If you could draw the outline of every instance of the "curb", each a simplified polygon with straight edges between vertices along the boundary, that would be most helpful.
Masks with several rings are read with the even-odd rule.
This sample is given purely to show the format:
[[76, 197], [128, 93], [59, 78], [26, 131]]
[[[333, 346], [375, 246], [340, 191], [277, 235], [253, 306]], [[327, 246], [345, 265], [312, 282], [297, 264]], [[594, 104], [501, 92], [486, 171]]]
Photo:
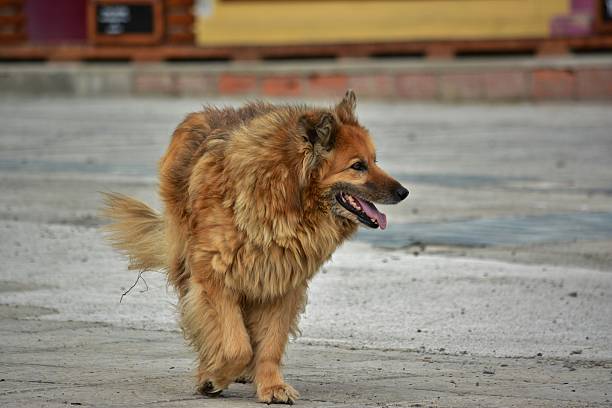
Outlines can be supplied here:
[[24, 95], [119, 96], [135, 95], [144, 96], [249, 96], [315, 98], [337, 96], [350, 87], [361, 97], [424, 101], [600, 101], [612, 100], [612, 57], [599, 57], [483, 59], [447, 62], [402, 60], [383, 61], [369, 60], [343, 60], [336, 62], [314, 62], [214, 63], [106, 64], [66, 63], [28, 64], [0, 64], [0, 95]]

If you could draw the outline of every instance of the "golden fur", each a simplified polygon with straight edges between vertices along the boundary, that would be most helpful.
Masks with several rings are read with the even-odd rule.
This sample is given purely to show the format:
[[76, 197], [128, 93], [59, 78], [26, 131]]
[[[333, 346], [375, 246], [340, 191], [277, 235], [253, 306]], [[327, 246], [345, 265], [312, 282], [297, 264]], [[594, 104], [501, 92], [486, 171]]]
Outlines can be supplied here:
[[239, 109], [209, 107], [200, 112], [190, 114], [177, 128], [165, 156], [160, 160], [160, 194], [165, 207], [163, 215], [158, 214], [142, 203], [120, 194], [107, 194], [105, 214], [115, 222], [108, 226], [113, 245], [130, 257], [130, 269], [163, 269], [179, 295], [180, 323], [186, 337], [198, 354], [197, 386], [201, 393], [216, 395], [237, 379], [254, 380], [260, 402], [292, 403], [299, 395], [282, 377], [280, 365], [289, 334], [296, 333], [299, 316], [305, 305], [308, 282], [339, 245], [355, 232], [360, 221], [356, 214], [339, 204], [337, 195], [342, 192], [376, 202], [395, 203], [404, 198], [408, 192], [376, 165], [374, 147], [367, 132], [355, 118], [355, 96], [350, 90], [337, 106], [327, 109], [304, 106], [279, 106], [263, 103], [250, 103]]

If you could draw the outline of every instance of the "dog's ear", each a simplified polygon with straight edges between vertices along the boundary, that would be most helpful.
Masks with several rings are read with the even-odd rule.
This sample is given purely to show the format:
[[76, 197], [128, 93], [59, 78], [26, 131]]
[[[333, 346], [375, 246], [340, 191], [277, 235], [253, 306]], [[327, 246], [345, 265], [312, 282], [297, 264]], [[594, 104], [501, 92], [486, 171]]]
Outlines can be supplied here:
[[349, 89], [340, 103], [336, 107], [336, 111], [340, 120], [344, 123], [351, 123], [356, 122], [355, 110], [356, 108], [356, 96], [353, 90]]
[[334, 146], [337, 127], [336, 119], [332, 113], [328, 112], [319, 112], [315, 113], [310, 113], [303, 115], [300, 119], [300, 124], [303, 128], [305, 133], [305, 137], [308, 142], [314, 146], [319, 145], [326, 150], [331, 150]]

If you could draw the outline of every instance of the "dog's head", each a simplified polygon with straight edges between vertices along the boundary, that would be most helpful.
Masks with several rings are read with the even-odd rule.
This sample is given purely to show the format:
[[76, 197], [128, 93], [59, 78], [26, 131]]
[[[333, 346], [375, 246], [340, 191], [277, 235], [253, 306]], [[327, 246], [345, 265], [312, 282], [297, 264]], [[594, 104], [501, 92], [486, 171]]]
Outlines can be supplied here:
[[319, 196], [326, 201], [325, 207], [330, 209], [335, 216], [342, 217], [367, 227], [385, 229], [387, 223], [385, 214], [379, 211], [373, 203], [395, 204], [408, 197], [408, 190], [379, 167], [377, 163], [375, 149], [367, 130], [359, 124], [355, 116], [356, 96], [350, 89], [341, 102], [333, 110], [312, 112], [303, 115], [299, 122], [304, 132], [304, 137], [312, 148], [311, 160], [318, 167], [317, 183], [322, 192]]

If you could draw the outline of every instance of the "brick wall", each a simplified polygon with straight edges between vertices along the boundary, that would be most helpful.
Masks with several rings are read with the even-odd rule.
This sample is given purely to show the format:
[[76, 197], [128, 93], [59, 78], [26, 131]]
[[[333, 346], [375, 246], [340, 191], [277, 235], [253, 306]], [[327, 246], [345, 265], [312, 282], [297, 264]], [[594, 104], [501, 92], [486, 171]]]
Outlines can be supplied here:
[[0, 67], [0, 94], [70, 94], [83, 96], [110, 95], [149, 95], [259, 97], [322, 98], [336, 97], [351, 87], [361, 97], [367, 98], [435, 101], [579, 101], [612, 100], [612, 57], [597, 58], [529, 59], [512, 61], [496, 60], [485, 62], [381, 62], [367, 61], [348, 63], [337, 62], [280, 64], [276, 63], [248, 64], [127, 64], [114, 66], [61, 64], [43, 65], [5, 64]]
[[154, 72], [136, 72], [134, 82], [136, 94], [158, 94], [162, 92], [175, 95], [201, 95], [317, 98], [341, 95], [350, 87], [361, 97], [393, 99], [453, 101], [521, 101], [612, 100], [612, 63], [604, 65], [570, 66], [539, 66], [516, 68], [507, 68], [496, 66], [463, 67], [439, 69], [374, 69], [368, 71], [347, 69], [332, 73], [321, 73], [305, 71], [288, 74], [264, 70], [254, 73], [202, 73], [195, 81], [193, 74], [165, 69]]

